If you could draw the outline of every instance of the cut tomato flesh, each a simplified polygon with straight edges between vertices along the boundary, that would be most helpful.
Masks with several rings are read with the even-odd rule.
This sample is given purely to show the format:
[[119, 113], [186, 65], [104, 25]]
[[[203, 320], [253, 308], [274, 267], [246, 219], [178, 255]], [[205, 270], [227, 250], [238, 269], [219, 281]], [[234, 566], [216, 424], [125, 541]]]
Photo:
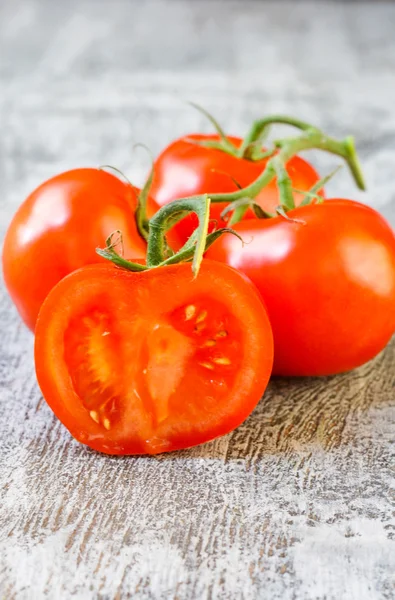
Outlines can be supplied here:
[[[69, 427], [76, 437], [93, 447], [115, 453], [141, 452], [154, 453], [195, 444], [218, 435], [223, 426], [228, 430], [232, 421], [249, 412], [251, 389], [259, 389], [252, 402], [254, 406], [267, 383], [272, 355], [272, 340], [266, 314], [252, 286], [231, 269], [215, 263], [215, 271], [229, 271], [242, 288], [252, 289], [250, 301], [258, 314], [253, 313], [244, 300], [233, 309], [228, 298], [220, 292], [212, 292], [216, 277], [199, 276], [197, 285], [192, 278], [189, 264], [159, 270], [155, 273], [134, 274], [106, 267], [90, 267], [97, 280], [90, 281], [81, 297], [74, 285], [60, 301], [66, 305], [51, 342], [62, 348], [61, 374], [51, 370], [51, 380], [68, 379], [70, 388], [62, 408], [72, 412], [78, 411], [78, 421], [84, 421], [84, 425], [78, 433]], [[254, 330], [245, 329], [240, 318], [244, 313], [247, 322], [253, 320]], [[268, 358], [261, 365], [257, 359], [264, 350]], [[40, 380], [40, 368], [38, 364], [37, 374], [46, 399], [45, 385]], [[174, 269], [179, 273], [176, 281], [168, 278]], [[112, 280], [104, 285], [101, 276], [105, 273]], [[42, 335], [38, 326], [36, 352]], [[58, 383], [57, 398], [63, 395]], [[257, 356], [249, 345], [255, 343]], [[242, 391], [236, 388], [241, 384], [247, 386]], [[247, 397], [246, 406], [242, 404], [243, 395]], [[257, 367], [263, 371], [257, 377]]]
[[[136, 398], [141, 401], [143, 412], [150, 418], [149, 437], [157, 436], [160, 425], [167, 420], [171, 422], [184, 418], [195, 420], [209, 413], [225, 397], [240, 364], [240, 328], [225, 306], [203, 297], [175, 308], [171, 313], [159, 315], [156, 308], [153, 314], [148, 309], [145, 314], [116, 322], [112, 319], [111, 314], [100, 309], [87, 307], [86, 312], [71, 321], [64, 335], [65, 360], [75, 391], [94, 422], [108, 431], [115, 427], [122, 427], [123, 416], [127, 409], [127, 402], [136, 403]], [[126, 338], [122, 334], [130, 325], [130, 319], [133, 324], [133, 334]]]
[[166, 323], [158, 323], [148, 335], [146, 347], [147, 358], [146, 365], [143, 371], [146, 381], [147, 390], [152, 400], [154, 411], [154, 416], [157, 423], [163, 422], [169, 415], [169, 401], [172, 395], [176, 392], [185, 373], [186, 366], [194, 352], [193, 342]]

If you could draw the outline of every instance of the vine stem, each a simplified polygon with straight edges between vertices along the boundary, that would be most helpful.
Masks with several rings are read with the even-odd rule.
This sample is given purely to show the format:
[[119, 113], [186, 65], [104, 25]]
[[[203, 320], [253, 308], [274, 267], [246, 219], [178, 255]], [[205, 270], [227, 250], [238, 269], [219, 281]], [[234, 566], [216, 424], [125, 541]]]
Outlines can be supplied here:
[[[230, 143], [217, 121], [201, 107], [191, 104], [208, 118], [214, 126], [219, 136], [219, 141], [206, 141], [196, 142], [201, 145], [218, 149], [242, 159], [258, 161], [268, 156], [270, 157], [264, 170], [259, 177], [246, 188], [226, 194], [209, 193], [212, 202], [232, 202], [244, 197], [253, 198], [267, 185], [274, 179], [279, 168], [279, 162], [273, 164], [276, 155], [284, 165], [291, 158], [299, 152], [310, 149], [320, 149], [339, 156], [345, 160], [357, 185], [360, 189], [365, 190], [365, 185], [362, 171], [356, 151], [353, 137], [350, 136], [341, 141], [335, 139], [324, 134], [321, 130], [302, 120], [284, 115], [273, 115], [254, 121], [250, 129], [239, 148]], [[260, 146], [270, 127], [276, 124], [288, 125], [300, 129], [301, 135], [297, 137], [283, 139], [275, 142], [275, 146], [280, 150], [276, 152], [262, 153]], [[239, 207], [240, 215], [243, 208]]]
[[288, 138], [277, 142], [276, 145], [280, 148], [278, 152], [268, 160], [265, 168], [255, 181], [248, 186], [240, 190], [233, 192], [224, 194], [216, 193], [209, 194], [211, 201], [215, 203], [222, 202], [230, 202], [247, 197], [253, 198], [257, 196], [259, 192], [275, 178], [276, 174], [276, 162], [281, 161], [285, 164], [289, 160], [295, 155], [302, 151], [310, 149], [320, 149], [342, 157], [346, 162], [353, 176], [356, 183], [360, 189], [365, 189], [364, 180], [352, 137], [348, 137], [341, 141], [335, 139], [325, 135], [319, 130], [311, 127], [308, 129], [304, 128], [304, 132], [301, 136], [294, 138]]
[[239, 158], [252, 158], [247, 154], [250, 147], [262, 141], [268, 130], [270, 125], [275, 124], [283, 124], [293, 126], [303, 131], [307, 131], [311, 129], [311, 125], [298, 119], [281, 115], [274, 115], [262, 119], [254, 121], [250, 130], [245, 137], [242, 144], [239, 149]]
[[[117, 245], [122, 248], [122, 233], [118, 230], [112, 233], [106, 240], [106, 247], [96, 249], [97, 254], [112, 262], [117, 266], [132, 271], [145, 271], [150, 269], [183, 262], [192, 261], [192, 270], [194, 277], [198, 274], [205, 251], [224, 233], [230, 233], [236, 236], [243, 242], [242, 238], [232, 230], [224, 227], [209, 234], [208, 229], [210, 213], [210, 199], [206, 194], [192, 197], [180, 199], [162, 207], [150, 220], [148, 240], [146, 266], [124, 259], [116, 250]], [[178, 252], [169, 256], [167, 243], [165, 237], [167, 232], [172, 226], [191, 212], [196, 213], [199, 220], [199, 225], [192, 235]]]
[[[205, 249], [207, 236], [208, 232], [210, 199], [207, 195], [202, 195], [178, 200], [162, 207], [151, 219], [149, 225], [149, 232], [147, 252], [147, 267], [153, 267], [158, 266], [164, 263], [169, 264], [170, 258], [174, 262], [178, 262], [178, 254], [193, 249], [193, 255], [192, 270], [195, 276], [198, 273]], [[171, 257], [167, 257], [165, 252], [166, 248], [165, 235], [168, 230], [177, 222], [190, 212], [194, 212], [198, 216], [199, 224], [193, 235], [189, 239], [177, 254]]]
[[[119, 266], [134, 271], [139, 271], [191, 260], [193, 273], [197, 275], [205, 251], [222, 233], [229, 232], [241, 238], [234, 230], [223, 228], [208, 234], [210, 202], [220, 202], [231, 203], [226, 212], [234, 210], [231, 221], [232, 225], [243, 217], [249, 205], [260, 218], [268, 218], [272, 216], [264, 212], [253, 200], [263, 188], [276, 178], [280, 197], [280, 205], [276, 210], [277, 214], [284, 215], [295, 206], [291, 181], [286, 169], [286, 163], [295, 155], [302, 151], [310, 149], [320, 149], [341, 157], [345, 160], [359, 188], [365, 189], [362, 172], [355, 148], [354, 139], [350, 136], [341, 141], [326, 135], [320, 130], [303, 121], [286, 116], [276, 115], [254, 122], [250, 130], [239, 149], [231, 144], [216, 121], [202, 109], [198, 108], [209, 118], [216, 128], [219, 136], [218, 149], [233, 154], [239, 158], [249, 158], [257, 161], [268, 155], [268, 160], [262, 173], [247, 187], [226, 194], [212, 193], [180, 199], [164, 206], [148, 221], [146, 214], [146, 202], [153, 175], [153, 168], [141, 194], [136, 215], [136, 220], [140, 234], [148, 241], [146, 265], [130, 262], [119, 255], [115, 248], [122, 239], [119, 231], [107, 238], [105, 249], [97, 249], [97, 253]], [[171, 252], [166, 242], [166, 232], [192, 211], [197, 214], [199, 222], [198, 227], [180, 250], [176, 254]], [[298, 128], [302, 133], [297, 137], [281, 139], [274, 142], [275, 150], [268, 153], [257, 152], [258, 146], [269, 127], [274, 124], [286, 124]]]

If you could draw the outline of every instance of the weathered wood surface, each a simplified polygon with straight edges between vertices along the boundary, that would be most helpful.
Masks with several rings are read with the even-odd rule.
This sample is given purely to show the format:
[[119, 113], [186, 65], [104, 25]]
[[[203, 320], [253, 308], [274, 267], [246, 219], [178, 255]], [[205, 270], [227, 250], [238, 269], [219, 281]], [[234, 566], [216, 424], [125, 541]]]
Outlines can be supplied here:
[[[275, 379], [254, 414], [234, 433], [200, 448], [157, 458], [110, 458], [96, 454], [75, 443], [42, 402], [34, 377], [31, 336], [20, 323], [3, 287], [0, 298], [0, 597], [8, 599], [177, 599], [372, 600], [395, 597], [394, 509], [395, 343], [371, 363], [353, 373], [331, 378], [298, 381]], [[115, 164], [137, 181], [148, 166], [145, 155], [131, 152], [133, 143], [143, 141], [156, 153], [173, 135], [208, 125], [179, 99], [192, 98], [218, 115], [229, 130], [242, 133], [252, 118], [269, 111], [292, 112], [319, 123], [336, 135], [355, 132], [370, 187], [368, 195], [356, 194], [346, 172], [330, 185], [333, 193], [347, 194], [373, 204], [395, 223], [395, 84], [395, 6], [389, 3], [219, 2], [97, 2], [89, 1], [51, 2], [2, 0], [0, 7], [0, 234], [23, 197], [40, 181], [61, 170], [81, 165]], [[335, 162], [319, 156], [318, 164], [329, 171]]]

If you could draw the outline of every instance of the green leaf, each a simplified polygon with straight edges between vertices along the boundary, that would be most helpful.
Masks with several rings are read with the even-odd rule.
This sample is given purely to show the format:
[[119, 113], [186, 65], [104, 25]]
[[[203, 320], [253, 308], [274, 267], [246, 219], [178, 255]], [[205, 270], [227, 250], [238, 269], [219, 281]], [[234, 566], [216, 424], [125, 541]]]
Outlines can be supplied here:
[[121, 267], [128, 270], [136, 272], [143, 271], [147, 270], [147, 267], [144, 265], [132, 262], [125, 259], [113, 251], [108, 251], [105, 249], [96, 248], [96, 253], [102, 257], [110, 261], [117, 266]]
[[213, 116], [207, 111], [199, 105], [193, 102], [189, 101], [188, 104], [196, 109], [208, 119], [214, 127], [220, 138], [223, 144], [234, 146], [231, 144], [222, 128]]
[[232, 225], [240, 221], [244, 216], [247, 209], [251, 208], [257, 217], [263, 219], [268, 218], [272, 218], [274, 215], [263, 210], [261, 206], [252, 199], [250, 198], [243, 198], [230, 203], [221, 213], [221, 218], [225, 220], [226, 215], [232, 212], [234, 213], [232, 218], [229, 220], [229, 224]]
[[123, 240], [122, 233], [120, 230], [116, 230], [110, 234], [106, 240], [106, 245], [105, 249], [97, 248], [96, 253], [100, 256], [110, 261], [114, 264], [125, 269], [132, 271], [142, 271], [147, 270], [146, 266], [126, 260], [125, 258], [114, 249], [119, 245], [121, 248], [121, 252], [123, 255]]
[[[180, 263], [181, 262], [188, 262], [193, 259], [194, 255], [194, 248], [189, 248], [185, 249], [185, 245], [180, 251], [170, 258], [162, 262], [159, 266], [163, 266]], [[230, 228], [222, 228], [207, 235], [205, 244], [204, 253], [222, 234], [229, 233], [235, 235], [244, 245], [244, 240], [237, 232]]]
[[318, 203], [324, 202], [323, 196], [317, 193], [338, 173], [338, 171], [343, 168], [341, 164], [330, 173], [322, 178], [313, 185], [308, 191], [300, 190], [296, 188], [293, 188], [293, 191], [305, 195], [304, 199], [298, 206], [304, 206], [309, 205], [314, 198]]
[[315, 184], [309, 189], [309, 191], [312, 195], [318, 193], [332, 178], [344, 167], [341, 165], [339, 165], [332, 171], [327, 175], [322, 178]]
[[224, 144], [224, 142], [212, 140], [198, 140], [188, 137], [184, 139], [194, 145], [218, 150], [232, 156], [237, 157], [237, 148], [231, 144]]
[[281, 217], [288, 221], [289, 222], [306, 225], [305, 221], [291, 217], [288, 216], [283, 206], [278, 206], [276, 209], [276, 213]]

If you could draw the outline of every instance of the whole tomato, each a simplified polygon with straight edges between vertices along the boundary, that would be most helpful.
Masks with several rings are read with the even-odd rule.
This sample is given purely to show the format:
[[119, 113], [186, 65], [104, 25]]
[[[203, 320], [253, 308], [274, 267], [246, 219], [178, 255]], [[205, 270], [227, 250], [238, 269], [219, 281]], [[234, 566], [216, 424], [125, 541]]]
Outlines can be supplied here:
[[[178, 198], [206, 193], [225, 193], [237, 191], [239, 185], [243, 188], [251, 184], [265, 169], [268, 158], [257, 161], [235, 157], [221, 150], [201, 146], [193, 142], [219, 141], [219, 135], [192, 134], [180, 138], [171, 143], [157, 158], [154, 165], [154, 175], [150, 192], [160, 207]], [[307, 191], [320, 179], [313, 166], [296, 155], [285, 164], [294, 188]], [[273, 212], [279, 202], [279, 195], [275, 180], [262, 190], [254, 200], [266, 211]], [[176, 237], [185, 242], [195, 229], [197, 222], [195, 215], [188, 215], [173, 228], [177, 233]], [[215, 227], [222, 227], [226, 225], [220, 216], [227, 203], [212, 203], [209, 215], [213, 221], [211, 229]], [[239, 148], [242, 142], [241, 138], [228, 136], [228, 140]], [[256, 218], [250, 209], [243, 218], [249, 219]], [[296, 205], [303, 199], [304, 195], [295, 193]], [[172, 246], [177, 245], [172, 238]]]
[[350, 370], [368, 361], [382, 350], [395, 332], [395, 236], [391, 227], [375, 210], [359, 203], [342, 199], [332, 199], [319, 204], [299, 207], [288, 212], [289, 221], [279, 216], [273, 219], [243, 221], [233, 226], [245, 242], [244, 246], [233, 236], [223, 236], [207, 251], [207, 257], [224, 262], [246, 274], [258, 288], [267, 308], [273, 331], [275, 349], [273, 373], [283, 375], [328, 375]]
[[[146, 243], [138, 232], [134, 216], [137, 190], [106, 171], [92, 168], [82, 168], [65, 172], [50, 179], [38, 187], [22, 204], [13, 218], [6, 234], [3, 250], [3, 269], [6, 286], [22, 318], [28, 327], [33, 330], [39, 310], [47, 294], [62, 278], [76, 269], [85, 265], [103, 261], [95, 252], [96, 247], [104, 245], [106, 238], [116, 229], [122, 230], [125, 255], [141, 258], [145, 257]], [[148, 203], [149, 213], [154, 213], [158, 207], [151, 198]]]

